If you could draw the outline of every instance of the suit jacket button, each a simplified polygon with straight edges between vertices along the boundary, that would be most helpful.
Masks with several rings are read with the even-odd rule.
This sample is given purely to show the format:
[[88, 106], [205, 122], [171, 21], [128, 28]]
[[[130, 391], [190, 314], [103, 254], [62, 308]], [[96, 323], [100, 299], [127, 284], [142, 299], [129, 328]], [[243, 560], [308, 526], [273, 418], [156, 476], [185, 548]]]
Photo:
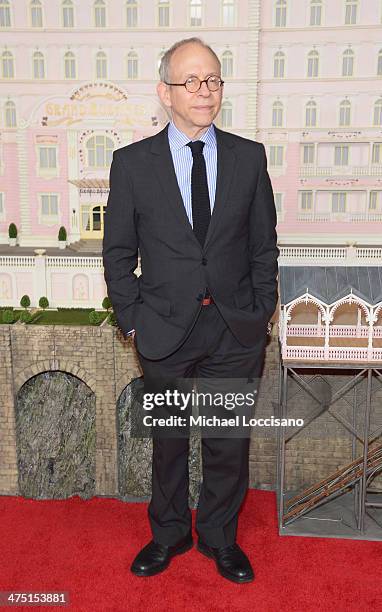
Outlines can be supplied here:
[[207, 260], [204, 256], [202, 259], [202, 265], [206, 266], [207, 264]]

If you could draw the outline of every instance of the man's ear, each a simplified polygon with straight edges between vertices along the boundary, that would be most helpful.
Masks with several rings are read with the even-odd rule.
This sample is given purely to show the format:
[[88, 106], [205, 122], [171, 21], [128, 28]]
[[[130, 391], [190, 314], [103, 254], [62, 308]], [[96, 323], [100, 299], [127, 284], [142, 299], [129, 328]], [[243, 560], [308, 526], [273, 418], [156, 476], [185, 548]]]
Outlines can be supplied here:
[[157, 85], [156, 89], [159, 97], [162, 103], [166, 106], [170, 108], [171, 104], [168, 86], [163, 82], [161, 80]]

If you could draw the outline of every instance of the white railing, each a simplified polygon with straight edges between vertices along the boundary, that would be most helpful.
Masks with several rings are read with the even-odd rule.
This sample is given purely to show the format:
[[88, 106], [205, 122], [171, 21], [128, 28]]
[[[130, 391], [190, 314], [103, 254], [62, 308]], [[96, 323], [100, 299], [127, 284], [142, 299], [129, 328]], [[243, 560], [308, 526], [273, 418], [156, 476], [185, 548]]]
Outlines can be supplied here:
[[280, 256], [285, 259], [290, 258], [309, 259], [332, 259], [336, 260], [341, 259], [346, 259], [348, 249], [345, 247], [304, 247], [294, 246], [292, 247], [280, 247]]
[[371, 349], [358, 347], [329, 347], [326, 357], [324, 347], [294, 346], [287, 346], [283, 348], [282, 355], [284, 359], [309, 360], [352, 361], [382, 361], [382, 348], [375, 348]]
[[49, 256], [46, 258], [47, 262], [47, 267], [52, 268], [84, 268], [88, 269], [91, 268], [95, 269], [99, 269], [103, 267], [103, 261], [102, 257], [76, 256], [72, 257], [58, 256]]
[[35, 256], [8, 255], [0, 255], [0, 267], [11, 267], [15, 268], [26, 267], [32, 268], [35, 264]]
[[299, 174], [302, 177], [311, 177], [318, 176], [316, 177], [329, 176], [353, 176], [357, 177], [364, 176], [382, 176], [382, 165], [358, 166], [323, 166], [308, 165], [300, 167]]
[[382, 247], [359, 247], [353, 246], [345, 247], [295, 246], [291, 247], [287, 246], [280, 246], [280, 253], [279, 264], [282, 265], [323, 265], [323, 262], [341, 266], [346, 265], [363, 265], [382, 266]]
[[[365, 325], [358, 327], [355, 325], [329, 325], [329, 337], [342, 337], [363, 338], [367, 338], [369, 334], [369, 326]], [[287, 337], [325, 337], [325, 325], [318, 326], [317, 324], [291, 324], [287, 326]], [[382, 338], [382, 326], [375, 326], [372, 331], [372, 337], [377, 338]]]

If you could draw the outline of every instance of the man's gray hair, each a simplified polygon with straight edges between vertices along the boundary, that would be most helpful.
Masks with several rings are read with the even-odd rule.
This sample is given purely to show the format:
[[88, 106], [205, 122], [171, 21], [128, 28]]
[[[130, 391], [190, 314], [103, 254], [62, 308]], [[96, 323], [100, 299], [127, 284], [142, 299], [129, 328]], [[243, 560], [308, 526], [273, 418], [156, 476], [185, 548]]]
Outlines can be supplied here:
[[220, 68], [221, 63], [218, 57], [211, 47], [207, 44], [199, 37], [192, 37], [185, 39], [183, 39], [173, 44], [164, 54], [161, 59], [159, 69], [160, 80], [164, 82], [170, 81], [170, 61], [172, 56], [177, 49], [183, 46], [191, 43], [194, 44], [198, 44], [203, 47], [209, 50], [214, 57], [217, 61]]

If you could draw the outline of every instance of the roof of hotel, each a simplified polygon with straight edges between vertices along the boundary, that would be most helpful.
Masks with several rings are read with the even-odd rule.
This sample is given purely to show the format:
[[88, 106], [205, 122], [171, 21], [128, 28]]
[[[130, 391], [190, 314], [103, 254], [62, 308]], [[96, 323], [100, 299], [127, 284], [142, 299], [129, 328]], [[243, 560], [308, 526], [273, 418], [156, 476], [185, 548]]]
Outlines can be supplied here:
[[363, 299], [371, 305], [382, 301], [382, 267], [375, 266], [371, 267], [364, 266], [360, 267], [314, 266], [279, 266], [280, 298], [282, 305], [287, 304], [307, 291], [325, 303], [330, 304], [351, 292]]

